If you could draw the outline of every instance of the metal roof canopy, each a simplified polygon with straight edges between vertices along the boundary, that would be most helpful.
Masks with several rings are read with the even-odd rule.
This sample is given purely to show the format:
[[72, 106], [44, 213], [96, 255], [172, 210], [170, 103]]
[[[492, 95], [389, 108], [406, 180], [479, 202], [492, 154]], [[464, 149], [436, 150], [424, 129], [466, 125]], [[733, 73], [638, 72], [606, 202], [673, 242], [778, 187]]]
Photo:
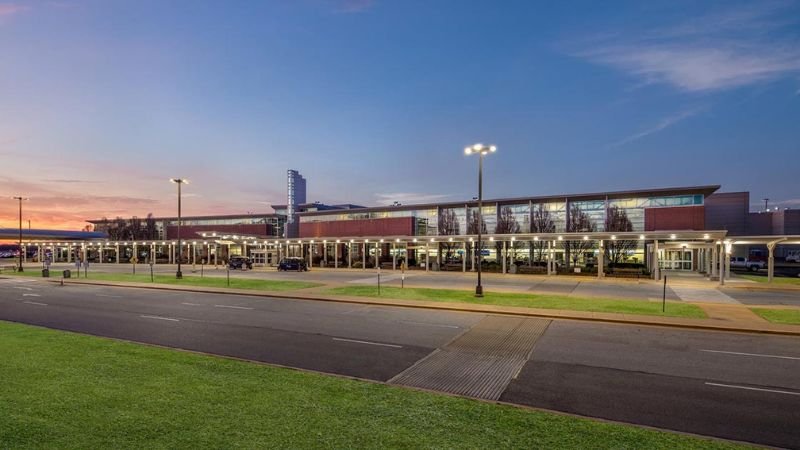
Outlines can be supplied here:
[[762, 235], [760, 236], [732, 236], [730, 239], [734, 245], [766, 245], [772, 243], [783, 245], [800, 245], [800, 235]]
[[[56, 240], [79, 241], [84, 241], [100, 239], [107, 239], [106, 233], [96, 232], [57, 230], [35, 229], [23, 229], [22, 234], [23, 240]], [[0, 228], [0, 240], [13, 240], [15, 241], [19, 239], [20, 232], [19, 228]]]

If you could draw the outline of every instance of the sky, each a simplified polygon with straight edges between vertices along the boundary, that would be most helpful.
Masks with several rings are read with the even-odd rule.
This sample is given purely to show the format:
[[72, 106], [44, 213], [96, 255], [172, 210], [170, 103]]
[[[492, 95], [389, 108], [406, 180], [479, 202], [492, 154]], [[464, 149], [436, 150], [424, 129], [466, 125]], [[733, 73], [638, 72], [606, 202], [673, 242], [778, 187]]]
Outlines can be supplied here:
[[470, 199], [477, 194], [477, 159], [463, 155], [463, 146], [478, 142], [496, 144], [498, 151], [485, 159], [484, 198], [561, 194], [660, 187], [720, 184], [723, 191], [750, 191], [754, 211], [769, 197], [771, 206], [800, 208], [800, 1], [697, 1], [567, 2], [439, 0], [152, 1], [0, 0], [0, 228], [17, 226], [17, 204], [9, 197], [26, 196], [24, 219], [34, 228], [82, 229], [87, 218], [176, 214], [176, 189], [168, 178], [189, 178], [183, 194], [183, 215], [265, 212], [286, 201], [286, 169], [298, 169], [308, 180], [308, 201], [381, 205]]

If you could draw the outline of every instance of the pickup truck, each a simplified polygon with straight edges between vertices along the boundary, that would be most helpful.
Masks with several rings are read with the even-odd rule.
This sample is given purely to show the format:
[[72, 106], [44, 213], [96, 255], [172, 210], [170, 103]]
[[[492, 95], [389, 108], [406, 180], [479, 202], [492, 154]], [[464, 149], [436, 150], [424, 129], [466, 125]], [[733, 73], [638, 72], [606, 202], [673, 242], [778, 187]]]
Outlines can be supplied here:
[[743, 257], [730, 257], [730, 264], [731, 268], [745, 268], [750, 271], [757, 271], [766, 267], [766, 264], [762, 261], [753, 261]]

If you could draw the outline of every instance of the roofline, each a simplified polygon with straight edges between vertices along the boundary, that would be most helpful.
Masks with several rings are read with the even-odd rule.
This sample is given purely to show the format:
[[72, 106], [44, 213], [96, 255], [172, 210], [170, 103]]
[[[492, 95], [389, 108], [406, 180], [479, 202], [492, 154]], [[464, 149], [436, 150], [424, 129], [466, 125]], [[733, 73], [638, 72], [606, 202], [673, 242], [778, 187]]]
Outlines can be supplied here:
[[[706, 197], [712, 194], [722, 186], [719, 185], [706, 185], [702, 186], [657, 188], [651, 189], [616, 191], [594, 193], [572, 194], [541, 196], [517, 197], [490, 199], [483, 199], [484, 203], [512, 204], [512, 203], [547, 200], [560, 200], [564, 199], [575, 200], [597, 198], [624, 198], [636, 195], [647, 194], [676, 195], [688, 193], [702, 194]], [[431, 209], [435, 207], [461, 207], [467, 205], [471, 207], [477, 207], [477, 200], [467, 201], [430, 203], [393, 206], [384, 206], [368, 207], [351, 210], [355, 213], [381, 211], [387, 210], [398, 211], [421, 209]], [[322, 211], [315, 211], [299, 212], [297, 216], [310, 216], [334, 214], [340, 214], [347, 210], [326, 210]]]
[[[218, 215], [188, 216], [181, 216], [181, 220], [206, 219], [217, 219], [240, 218], [266, 217], [277, 216], [283, 216], [273, 212], [271, 213], [238, 214]], [[116, 217], [114, 218], [86, 220], [90, 223], [97, 223], [112, 222], [116, 220]], [[178, 216], [173, 216], [171, 217], [154, 217], [154, 219], [158, 221], [171, 220], [178, 220]], [[146, 220], [147, 217], [136, 217], [141, 220]], [[132, 218], [122, 218], [127, 221]]]

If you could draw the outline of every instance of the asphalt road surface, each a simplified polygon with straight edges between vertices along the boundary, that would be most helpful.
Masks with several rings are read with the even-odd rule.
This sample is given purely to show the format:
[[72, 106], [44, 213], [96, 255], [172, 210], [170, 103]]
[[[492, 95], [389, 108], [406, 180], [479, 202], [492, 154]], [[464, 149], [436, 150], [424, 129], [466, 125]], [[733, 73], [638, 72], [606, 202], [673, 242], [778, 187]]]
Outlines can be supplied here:
[[[553, 321], [535, 343], [527, 363], [502, 393], [501, 400], [578, 414], [782, 447], [800, 449], [800, 339], [758, 335], [685, 331], [672, 329], [564, 321]], [[466, 333], [487, 317], [479, 314], [240, 296], [77, 285], [60, 286], [31, 279], [0, 279], [0, 319], [229, 356], [384, 381], [390, 380], [422, 359]]]

